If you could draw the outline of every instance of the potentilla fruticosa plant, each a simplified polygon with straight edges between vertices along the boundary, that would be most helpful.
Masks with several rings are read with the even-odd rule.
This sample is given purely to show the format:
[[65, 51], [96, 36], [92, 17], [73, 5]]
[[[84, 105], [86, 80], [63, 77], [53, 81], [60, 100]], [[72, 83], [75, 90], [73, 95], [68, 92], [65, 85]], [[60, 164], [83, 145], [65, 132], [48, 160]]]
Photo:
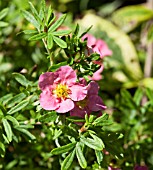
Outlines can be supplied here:
[[[81, 34], [78, 23], [72, 31], [65, 23], [66, 14], [60, 14], [54, 13], [51, 5], [47, 8], [44, 0], [42, 0], [41, 7], [39, 11], [36, 10], [32, 3], [30, 3], [31, 13], [24, 10], [22, 12], [23, 16], [36, 28], [32, 30], [24, 30], [23, 33], [30, 35], [29, 40], [34, 41], [42, 41], [45, 48], [45, 53], [49, 63], [44, 71], [40, 76], [38, 82], [38, 87], [40, 91], [39, 100], [37, 107], [37, 112], [41, 113], [38, 121], [45, 124], [51, 128], [51, 132], [55, 141], [55, 147], [52, 148], [51, 153], [53, 160], [55, 155], [59, 155], [59, 162], [62, 170], [66, 170], [73, 166], [73, 162], [76, 160], [81, 168], [87, 168], [89, 162], [87, 154], [93, 152], [93, 156], [96, 162], [95, 164], [99, 167], [106, 168], [106, 169], [110, 168], [110, 161], [109, 157], [120, 158], [123, 156], [119, 146], [117, 144], [120, 138], [120, 134], [110, 132], [106, 127], [113, 123], [109, 118], [109, 115], [104, 112], [107, 107], [99, 94], [100, 87], [96, 81], [103, 79], [101, 74], [104, 68], [103, 63], [103, 58], [112, 54], [112, 52], [104, 41], [100, 39], [97, 39], [92, 35], [87, 32], [93, 28], [90, 28]], [[116, 146], [117, 152], [113, 151]], [[116, 144], [112, 145], [115, 140]]]

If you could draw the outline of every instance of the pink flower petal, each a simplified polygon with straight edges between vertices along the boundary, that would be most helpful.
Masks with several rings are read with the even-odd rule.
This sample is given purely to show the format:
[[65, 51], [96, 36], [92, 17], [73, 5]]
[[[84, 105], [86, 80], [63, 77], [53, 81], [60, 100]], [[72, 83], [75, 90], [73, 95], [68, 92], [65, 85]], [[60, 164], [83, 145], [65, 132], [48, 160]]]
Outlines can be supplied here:
[[103, 68], [103, 64], [100, 68], [101, 69], [99, 69], [94, 73], [92, 77], [88, 77], [92, 80], [98, 81], [102, 79], [102, 75], [101, 74], [103, 70], [104, 66]]
[[86, 86], [82, 86], [81, 84], [76, 84], [71, 87], [70, 88], [70, 89], [72, 93], [70, 94], [69, 94], [71, 99], [74, 101], [78, 101], [82, 100], [86, 97], [87, 93], [87, 89]]
[[100, 51], [100, 55], [103, 59], [104, 56], [111, 56], [112, 55], [112, 51], [110, 50], [105, 42], [106, 41], [104, 41], [100, 39], [99, 38], [96, 42], [96, 48], [97, 46], [99, 53]]
[[59, 104], [59, 108], [55, 110], [59, 113], [65, 113], [73, 109], [74, 107], [74, 103], [71, 99], [67, 99], [60, 102], [62, 103]]
[[96, 42], [96, 38], [90, 34], [86, 34], [82, 37], [82, 41], [83, 40], [87, 39], [87, 45], [88, 47], [92, 47]]
[[55, 79], [55, 83], [57, 81], [58, 82], [59, 81], [63, 83], [63, 84], [67, 84], [69, 86], [73, 85], [76, 81], [77, 77], [76, 72], [69, 66], [61, 66], [55, 73], [58, 77], [56, 81]]
[[51, 92], [48, 90], [44, 90], [40, 95], [40, 104], [42, 107], [43, 108], [46, 110], [54, 110], [58, 108], [59, 106], [59, 102], [52, 94], [51, 96]]
[[88, 112], [84, 109], [80, 109], [79, 107], [75, 106], [74, 109], [71, 110], [70, 113], [71, 116], [75, 116], [83, 118], [86, 116], [84, 115]]
[[97, 111], [106, 109], [106, 106], [104, 105], [102, 100], [99, 96], [95, 95], [91, 95], [90, 97], [89, 95], [88, 102], [88, 108], [93, 111]]
[[52, 72], [47, 72], [45, 73], [41, 75], [40, 75], [39, 79], [38, 84], [41, 90], [43, 90], [47, 87], [51, 85], [53, 85], [55, 77], [55, 74]]
[[93, 95], [98, 95], [99, 86], [98, 85], [95, 81], [91, 81], [88, 85], [87, 87], [88, 91], [87, 95], [88, 93], [88, 96]]

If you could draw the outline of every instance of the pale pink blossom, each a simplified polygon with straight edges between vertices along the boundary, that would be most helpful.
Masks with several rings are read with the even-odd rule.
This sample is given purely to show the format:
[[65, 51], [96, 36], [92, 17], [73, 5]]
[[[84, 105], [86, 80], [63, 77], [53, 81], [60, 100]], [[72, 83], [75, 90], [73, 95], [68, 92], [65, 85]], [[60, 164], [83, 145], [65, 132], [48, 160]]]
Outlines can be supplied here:
[[84, 85], [77, 82], [76, 83], [77, 77], [76, 72], [69, 66], [62, 66], [55, 72], [47, 72], [43, 74], [39, 77], [39, 86], [42, 91], [42, 92], [40, 95], [40, 105], [46, 110], [54, 110], [58, 112], [59, 113], [65, 113], [73, 109], [74, 107], [74, 102], [82, 100], [86, 97], [87, 93], [87, 87]]
[[[92, 81], [88, 84], [87, 88], [88, 90], [86, 98], [80, 101], [76, 102], [75, 101], [75, 105], [74, 108], [70, 111], [70, 115], [72, 116], [76, 116], [84, 118], [85, 114], [89, 114], [88, 115], [93, 111], [98, 112], [96, 111], [100, 111], [106, 109], [106, 106], [104, 105], [102, 100], [100, 96], [98, 96], [98, 93], [99, 87], [97, 83], [93, 81]], [[85, 86], [85, 81], [82, 79], [80, 83], [82, 82]]]
[[114, 167], [110, 166], [109, 165], [108, 170], [122, 170], [118, 168], [112, 168]]
[[91, 80], [98, 81], [102, 79], [102, 75], [101, 74], [104, 68], [104, 66], [102, 64], [100, 67], [100, 69], [99, 69], [95, 72], [93, 73], [92, 77], [89, 76], [90, 81]]
[[[96, 39], [93, 35], [89, 34], [85, 34], [82, 38], [82, 40], [85, 40], [86, 38], [87, 42], [87, 47], [85, 51], [85, 55], [89, 55], [88, 56], [94, 53], [95, 53], [99, 54], [101, 59], [105, 57], [105, 56], [109, 56], [112, 55], [112, 51], [110, 50], [105, 42], [106, 41], [104, 41], [100, 39]], [[89, 76], [90, 81], [91, 80], [98, 81], [102, 79], [102, 75], [101, 74], [103, 70], [103, 66], [102, 61], [94, 61], [94, 64], [96, 64], [100, 65], [100, 68], [94, 73], [92, 77]]]
[[112, 51], [110, 50], [105, 42], [106, 41], [104, 41], [100, 39], [96, 39], [93, 35], [89, 34], [85, 34], [82, 38], [82, 40], [88, 39], [87, 40], [87, 50], [89, 54], [92, 54], [92, 51], [98, 53], [100, 56], [102, 58], [106, 56], [110, 56], [112, 55]]
[[146, 166], [142, 166], [136, 165], [134, 168], [134, 170], [148, 170], [148, 167]]

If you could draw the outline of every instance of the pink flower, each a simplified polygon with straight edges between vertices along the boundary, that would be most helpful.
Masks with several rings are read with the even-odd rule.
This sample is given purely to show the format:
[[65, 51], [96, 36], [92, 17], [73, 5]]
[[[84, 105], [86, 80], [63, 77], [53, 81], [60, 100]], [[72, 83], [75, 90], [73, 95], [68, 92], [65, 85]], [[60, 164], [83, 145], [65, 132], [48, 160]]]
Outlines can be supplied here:
[[[102, 40], [101, 39], [97, 39], [93, 36], [90, 34], [86, 34], [82, 37], [82, 41], [83, 40], [87, 39], [87, 47], [85, 51], [85, 54], [89, 56], [90, 55], [95, 52], [99, 54], [101, 59], [102, 57], [103, 59], [103, 57], [112, 55], [112, 51], [108, 48], [107, 44]], [[102, 75], [101, 74], [103, 70], [103, 68], [102, 61], [94, 61], [94, 63], [99, 65], [101, 66], [100, 69], [99, 69], [94, 73], [92, 77], [89, 77], [90, 80], [98, 81], [102, 79]]]
[[104, 67], [105, 66], [101, 65], [100, 69], [99, 69], [95, 72], [93, 73], [92, 77], [89, 77], [90, 80], [98, 81], [102, 79], [102, 75], [101, 74], [104, 68]]
[[76, 82], [77, 78], [77, 76], [74, 70], [69, 66], [62, 66], [55, 72], [47, 72], [43, 74], [39, 77], [39, 86], [42, 91], [42, 92], [40, 95], [40, 105], [46, 110], [54, 110], [58, 112], [59, 113], [65, 113], [73, 109], [74, 107], [74, 101], [78, 101], [82, 100], [86, 97], [87, 93], [87, 87], [84, 85]]
[[148, 167], [146, 166], [142, 166], [136, 165], [134, 168], [134, 170], [148, 170]]
[[108, 48], [107, 44], [102, 40], [101, 39], [97, 39], [93, 36], [90, 34], [86, 34], [82, 37], [82, 41], [83, 40], [87, 39], [87, 44], [88, 48], [87, 49], [88, 53], [92, 54], [92, 49], [94, 53], [95, 52], [99, 54], [102, 59], [104, 56], [108, 56], [112, 55], [112, 51]]
[[[98, 93], [99, 87], [97, 83], [93, 81], [92, 81], [88, 84], [87, 88], [88, 90], [87, 95], [85, 99], [77, 102], [75, 102], [75, 104], [74, 108], [70, 111], [70, 115], [72, 116], [76, 116], [84, 118], [85, 114], [89, 114], [88, 115], [93, 111], [98, 111], [106, 109], [106, 107], [103, 103], [102, 99], [98, 96]], [[85, 80], [81, 80], [81, 81], [85, 86], [85, 82], [82, 82]]]
[[110, 166], [109, 165], [108, 170], [122, 170], [118, 168], [114, 168]]

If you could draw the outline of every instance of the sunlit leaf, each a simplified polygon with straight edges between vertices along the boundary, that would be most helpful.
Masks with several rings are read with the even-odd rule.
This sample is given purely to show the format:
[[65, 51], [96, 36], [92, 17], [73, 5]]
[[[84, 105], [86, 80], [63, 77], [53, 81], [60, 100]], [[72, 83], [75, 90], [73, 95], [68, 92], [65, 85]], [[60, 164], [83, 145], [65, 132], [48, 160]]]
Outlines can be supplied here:
[[22, 101], [26, 96], [26, 94], [24, 93], [20, 93], [18, 94], [8, 101], [7, 106], [7, 108], [9, 108]]
[[25, 76], [19, 73], [13, 73], [14, 76], [16, 80], [17, 81], [22, 85], [26, 87], [31, 84], [29, 80], [27, 80]]
[[54, 122], [57, 118], [58, 117], [56, 112], [54, 111], [50, 112], [49, 112], [40, 117], [39, 121], [40, 119], [40, 122], [46, 123], [50, 122]]
[[96, 150], [95, 151], [95, 152], [98, 164], [102, 164], [101, 163], [103, 160], [103, 155], [102, 151]]
[[11, 127], [8, 121], [6, 120], [8, 119], [3, 118], [2, 121], [4, 127], [7, 137], [8, 141], [11, 142], [12, 141], [12, 137], [13, 135]]
[[67, 152], [71, 150], [75, 147], [76, 143], [75, 141], [74, 143], [70, 143], [66, 145], [62, 146], [58, 148], [54, 148], [51, 152], [52, 154], [57, 155]]
[[6, 27], [10, 24], [9, 23], [1, 21], [0, 22], [0, 27]]
[[53, 36], [53, 39], [56, 43], [58, 45], [62, 48], [66, 48], [67, 47], [67, 43], [61, 39], [55, 36]]
[[76, 155], [79, 163], [82, 168], [85, 169], [87, 166], [87, 162], [83, 154], [83, 152], [79, 142], [78, 142], [76, 146]]
[[39, 30], [40, 26], [40, 25], [37, 20], [36, 20], [32, 14], [25, 10], [22, 10], [22, 13], [25, 18], [31, 23]]
[[5, 116], [6, 119], [12, 122], [15, 126], [19, 126], [19, 123], [16, 118], [15, 118], [12, 116], [9, 115]]
[[75, 148], [64, 160], [61, 167], [61, 170], [69, 170], [70, 167], [74, 159], [75, 153]]
[[134, 102], [138, 105], [140, 105], [141, 100], [144, 94], [143, 95], [143, 91], [142, 88], [138, 88], [135, 93], [133, 99]]
[[42, 33], [41, 33], [34, 35], [33, 36], [29, 38], [30, 39], [28, 40], [35, 41], [45, 38], [47, 35], [48, 34], [44, 32]]
[[121, 28], [125, 31], [128, 32], [132, 30], [139, 24], [143, 22], [152, 18], [153, 16], [153, 11], [150, 10], [144, 6], [140, 5], [136, 5], [134, 6], [130, 6], [124, 7], [119, 9], [113, 13], [113, 17], [112, 18], [115, 23]]
[[47, 37], [47, 46], [50, 50], [53, 46], [53, 35], [52, 34], [48, 34]]
[[52, 24], [48, 30], [48, 32], [52, 32], [56, 30], [64, 21], [66, 17], [66, 14], [64, 14], [56, 21], [55, 22], [53, 25]]
[[58, 36], [62, 36], [67, 35], [71, 33], [71, 30], [58, 30], [60, 31], [52, 32], [53, 35]]
[[35, 30], [34, 30], [24, 30], [23, 32], [26, 34], [34, 34], [39, 32]]
[[26, 129], [21, 128], [20, 126], [16, 126], [15, 129], [21, 132], [25, 135], [31, 140], [36, 140], [36, 137]]
[[1, 10], [0, 13], [0, 20], [4, 18], [7, 14], [9, 10], [9, 8], [5, 8]]
[[29, 104], [29, 100], [24, 100], [18, 104], [10, 109], [7, 113], [10, 114], [12, 114], [19, 111], [23, 109]]
[[90, 138], [86, 138], [83, 136], [81, 136], [80, 141], [87, 146], [95, 150], [102, 150], [104, 148], [102, 144], [97, 142], [97, 140], [94, 140]]

